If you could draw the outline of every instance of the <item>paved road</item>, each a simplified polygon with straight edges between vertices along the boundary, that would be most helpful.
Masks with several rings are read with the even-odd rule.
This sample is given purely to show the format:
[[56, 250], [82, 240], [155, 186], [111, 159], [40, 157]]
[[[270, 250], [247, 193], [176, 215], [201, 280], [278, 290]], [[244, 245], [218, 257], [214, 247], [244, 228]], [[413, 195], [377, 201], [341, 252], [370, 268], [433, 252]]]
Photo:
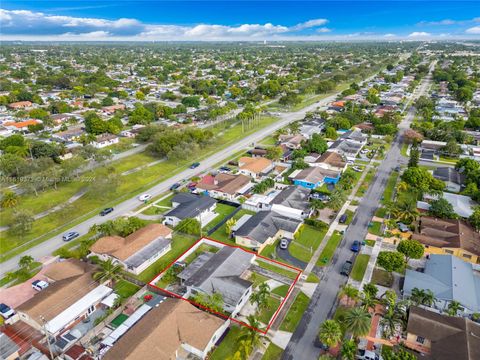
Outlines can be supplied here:
[[[208, 170], [216, 164], [237, 152], [248, 147], [273, 133], [278, 129], [284, 127], [291, 122], [305, 118], [305, 113], [314, 111], [318, 107], [324, 106], [336, 99], [337, 93], [323, 99], [318, 102], [306, 107], [299, 111], [279, 114], [280, 120], [240, 140], [234, 144], [224, 149], [217, 152], [201, 162], [200, 166], [193, 170], [187, 169], [154, 186], [146, 192], [155, 197], [167, 191], [175, 183], [193, 176], [204, 171]], [[25, 255], [29, 255], [36, 259], [49, 255], [64, 244], [60, 234], [53, 237], [0, 264], [0, 277], [6, 273], [15, 269], [20, 258]], [[124, 201], [115, 206], [115, 211], [103, 217], [92, 214], [91, 218], [65, 231], [77, 231], [82, 235], [87, 233], [91, 226], [127, 214], [136, 208], [141, 204], [136, 197]], [[370, 80], [373, 76], [366, 80]]]
[[[283, 354], [282, 359], [287, 360], [310, 360], [319, 358], [320, 349], [314, 346], [320, 324], [332, 316], [336, 306], [338, 289], [347, 282], [347, 277], [340, 275], [342, 265], [348, 260], [353, 260], [354, 256], [349, 247], [354, 240], [361, 240], [366, 237], [368, 230], [368, 225], [377, 208], [390, 175], [394, 168], [400, 164], [405, 164], [407, 160], [402, 157], [400, 152], [402, 141], [403, 133], [409, 126], [414, 117], [415, 111], [412, 106], [399, 126], [400, 130], [385, 158], [381, 163], [369, 188], [358, 207], [355, 217], [347, 229], [344, 237], [336, 251], [331, 263], [324, 271], [323, 276], [312, 297], [307, 310]], [[430, 75], [417, 88], [412, 98], [425, 94], [430, 84]]]

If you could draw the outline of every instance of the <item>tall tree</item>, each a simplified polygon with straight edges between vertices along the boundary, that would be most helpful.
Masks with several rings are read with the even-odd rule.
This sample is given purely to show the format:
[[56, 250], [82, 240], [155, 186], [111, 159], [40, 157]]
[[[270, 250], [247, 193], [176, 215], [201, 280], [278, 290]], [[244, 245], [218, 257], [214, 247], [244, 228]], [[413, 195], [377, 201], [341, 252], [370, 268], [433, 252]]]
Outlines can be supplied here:
[[345, 314], [344, 319], [344, 324], [347, 331], [348, 331], [357, 339], [362, 336], [367, 335], [370, 329], [371, 319], [371, 314], [367, 311], [361, 308], [356, 307], [351, 309]]
[[104, 282], [111, 281], [114, 283], [121, 279], [122, 266], [114, 263], [112, 259], [108, 259], [100, 262], [100, 269], [93, 274], [93, 279], [100, 282]]
[[342, 337], [342, 332], [340, 324], [334, 320], [325, 320], [320, 327], [318, 336], [320, 341], [324, 344], [329, 347], [334, 347], [341, 341]]
[[410, 239], [405, 239], [407, 240], [403, 240], [397, 245], [397, 250], [405, 256], [405, 261], [407, 264], [410, 259], [419, 259], [423, 256], [424, 252], [424, 248], [422, 244], [416, 240]]

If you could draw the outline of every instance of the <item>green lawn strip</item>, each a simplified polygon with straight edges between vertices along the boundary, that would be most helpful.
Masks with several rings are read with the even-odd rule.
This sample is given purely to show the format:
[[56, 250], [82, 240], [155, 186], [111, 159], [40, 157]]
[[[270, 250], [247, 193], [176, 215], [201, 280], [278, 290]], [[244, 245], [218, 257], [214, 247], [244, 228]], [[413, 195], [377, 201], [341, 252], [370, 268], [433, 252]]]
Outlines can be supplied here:
[[285, 318], [280, 326], [280, 330], [291, 332], [294, 332], [307, 308], [308, 304], [310, 300], [302, 291], [297, 296], [295, 300], [285, 316]]
[[265, 138], [258, 142], [258, 144], [270, 146], [272, 146], [276, 145], [277, 141], [272, 135], [266, 137]]
[[241, 327], [233, 325], [218, 347], [216, 347], [210, 356], [208, 360], [224, 360], [232, 357], [234, 353], [239, 349], [240, 343], [238, 339], [241, 334]]
[[271, 292], [282, 297], [285, 297], [289, 290], [290, 286], [286, 285], [281, 285], [278, 287], [274, 288]]
[[[152, 204], [152, 205], [148, 208], [142, 212], [142, 214], [149, 215], [154, 215], [161, 214], [169, 210], [172, 206], [172, 201], [171, 203], [172, 198], [177, 194], [175, 193], [168, 192], [155, 197], [148, 202]], [[137, 211], [145, 207], [146, 205], [144, 204], [139, 206], [136, 210]], [[164, 198], [162, 197], [166, 197], [164, 199], [154, 204], [153, 203], [156, 201], [154, 200]], [[167, 194], [171, 194], [169, 195], [167, 197]]]
[[214, 246], [213, 246], [203, 243], [192, 253], [183, 260], [186, 264], [189, 264], [196, 258], [201, 254], [205, 252], [210, 252], [214, 253], [218, 252], [219, 248]]
[[119, 295], [124, 298], [128, 298], [135, 294], [140, 288], [140, 287], [128, 281], [122, 279], [115, 284], [114, 291]]
[[279, 242], [279, 239], [276, 239], [274, 243], [269, 245], [265, 246], [260, 254], [261, 255], [268, 258], [275, 259], [276, 259], [276, 248]]
[[357, 281], [361, 281], [362, 280], [366, 270], [370, 257], [370, 255], [364, 254], [360, 254], [356, 257], [351, 273], [351, 278]]
[[298, 236], [290, 243], [289, 247], [289, 251], [291, 255], [300, 260], [304, 262], [310, 261], [311, 257], [322, 241], [328, 229], [319, 230], [311, 226], [303, 225]]
[[117, 316], [117, 317], [112, 320], [110, 324], [114, 329], [121, 325], [121, 324], [127, 320], [129, 316], [123, 313], [122, 313]]
[[388, 178], [387, 184], [384, 191], [382, 201], [380, 201], [384, 204], [387, 203], [391, 201], [393, 196], [399, 173], [395, 171], [393, 171], [390, 175], [389, 180]]
[[345, 225], [349, 225], [352, 221], [355, 214], [353, 211], [347, 209], [347, 210], [343, 213], [347, 215], [347, 219], [345, 223]]
[[400, 151], [401, 155], [405, 157], [408, 157], [407, 152], [409, 144], [407, 143], [403, 143]]
[[[93, 198], [86, 195], [75, 201], [75, 211], [58, 211], [50, 214], [41, 219], [34, 222], [31, 233], [21, 238], [13, 236], [4, 231], [0, 235], [0, 246], [3, 254], [10, 250], [17, 249], [1, 257], [2, 262], [31, 247], [44, 241], [89, 218], [107, 206], [113, 206], [133, 196], [140, 194], [152, 186], [186, 169], [191, 163], [191, 158], [181, 162], [175, 161], [165, 161], [143, 169], [137, 172], [121, 177], [119, 185], [115, 192], [103, 199]], [[242, 138], [278, 121], [278, 118], [270, 117], [261, 117], [254, 127], [243, 131], [241, 124], [237, 124], [225, 130], [216, 140], [213, 144], [201, 150], [196, 156], [196, 160], [204, 159], [219, 150], [228, 146]], [[59, 186], [58, 191], [63, 191], [64, 185], [70, 189], [69, 196], [63, 196], [55, 202], [54, 190], [49, 190], [52, 196], [44, 197], [42, 192], [39, 196], [48, 206], [45, 210], [65, 201], [79, 191], [81, 187], [85, 186], [85, 183], [72, 182]], [[83, 174], [83, 176], [95, 177], [98, 170]], [[18, 247], [31, 240], [27, 247]], [[108, 165], [116, 167], [116, 162]], [[28, 194], [29, 199], [35, 197]], [[44, 234], [37, 238], [37, 234]], [[22, 196], [21, 203], [25, 202]], [[77, 214], [83, 214], [79, 218]], [[126, 160], [122, 158], [119, 162]], [[116, 196], [123, 194], [120, 198]]]
[[377, 221], [373, 222], [372, 221], [372, 226], [369, 226], [368, 231], [369, 233], [379, 236], [383, 235], [382, 234], [381, 230], [382, 226], [382, 223], [380, 222], [375, 222]]
[[368, 240], [364, 240], [367, 246], [369, 246], [373, 247], [374, 246], [376, 242], [375, 240], [371, 240], [367, 239]]
[[282, 354], [284, 350], [276, 345], [272, 343], [270, 343], [265, 352], [262, 358], [262, 360], [276, 360], [280, 359]]
[[371, 168], [365, 177], [362, 183], [358, 189], [356, 194], [354, 195], [360, 197], [364, 195], [364, 194], [368, 189], [368, 188], [372, 181], [375, 173], [375, 169], [373, 168]]
[[252, 272], [251, 276], [250, 276], [249, 280], [253, 282], [253, 286], [254, 288], [265, 282], [269, 280], [270, 278], [267, 277], [262, 275], [255, 272]]
[[267, 325], [270, 321], [275, 312], [277, 311], [280, 305], [280, 300], [271, 296], [269, 296], [267, 300], [267, 305], [265, 308], [261, 309], [257, 317], [258, 321], [259, 321]]
[[0, 287], [4, 286], [8, 284], [11, 286], [17, 285], [23, 283], [32, 278], [42, 269], [42, 263], [35, 261], [31, 264], [30, 270], [24, 270], [20, 269], [14, 272], [12, 272], [12, 276], [6, 276], [0, 279]]
[[439, 160], [438, 162], [448, 163], [451, 164], [455, 164], [457, 163], [459, 159], [457, 158], [452, 158], [443, 156], [439, 156]]
[[291, 270], [285, 267], [277, 266], [272, 263], [268, 263], [264, 261], [260, 260], [257, 260], [258, 265], [263, 268], [272, 271], [289, 278], [291, 279], [295, 279], [297, 277], [298, 273], [297, 271]]
[[306, 282], [311, 283], [318, 283], [320, 281], [318, 277], [315, 274], [311, 273], [307, 276]]
[[[338, 231], [334, 231], [334, 232], [328, 241], [319, 258], [317, 262], [317, 266], [327, 266], [330, 261], [336, 249], [343, 237]], [[326, 259], [326, 261], [323, 260]]]
[[213, 228], [217, 225], [222, 221], [223, 221], [225, 217], [233, 212], [236, 208], [232, 206], [224, 204], [218, 203], [217, 203], [216, 207], [214, 211], [214, 212], [218, 214], [215, 218], [208, 223], [203, 229], [206, 232]]
[[169, 265], [178, 257], [190, 247], [198, 240], [196, 237], [176, 233], [173, 237], [171, 245], [172, 249], [158, 260], [137, 276], [136, 277], [141, 281], [145, 282], [149, 282]]
[[387, 209], [383, 207], [381, 207], [377, 209], [375, 213], [375, 216], [381, 218], [385, 218], [387, 211]]
[[[216, 240], [229, 244], [235, 244], [235, 240], [229, 238], [227, 233], [226, 230], [226, 224], [223, 224], [223, 225], [210, 235], [209, 237]], [[238, 220], [244, 215], [253, 215], [256, 213], [246, 210], [242, 209], [236, 213], [232, 218], [236, 220]]]

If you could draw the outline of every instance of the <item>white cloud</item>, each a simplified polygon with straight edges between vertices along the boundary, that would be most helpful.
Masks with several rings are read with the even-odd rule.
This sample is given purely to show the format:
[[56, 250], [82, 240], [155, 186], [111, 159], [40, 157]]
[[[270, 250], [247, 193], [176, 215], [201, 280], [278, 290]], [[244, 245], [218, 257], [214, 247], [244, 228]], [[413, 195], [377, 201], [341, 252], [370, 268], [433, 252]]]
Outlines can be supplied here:
[[386, 33], [388, 34], [384, 34], [383, 37], [387, 38], [391, 38], [396, 37], [396, 35], [392, 33]]
[[331, 29], [324, 27], [320, 28], [315, 31], [318, 33], [328, 33], [332, 31]]
[[474, 27], [468, 28], [465, 32], [465, 33], [470, 34], [480, 34], [480, 26], [476, 26]]
[[413, 32], [408, 35], [409, 38], [415, 38], [430, 37], [431, 35], [430, 33], [426, 32]]
[[324, 25], [328, 23], [328, 20], [326, 19], [314, 19], [296, 25], [291, 28], [293, 30], [301, 30], [316, 27]]

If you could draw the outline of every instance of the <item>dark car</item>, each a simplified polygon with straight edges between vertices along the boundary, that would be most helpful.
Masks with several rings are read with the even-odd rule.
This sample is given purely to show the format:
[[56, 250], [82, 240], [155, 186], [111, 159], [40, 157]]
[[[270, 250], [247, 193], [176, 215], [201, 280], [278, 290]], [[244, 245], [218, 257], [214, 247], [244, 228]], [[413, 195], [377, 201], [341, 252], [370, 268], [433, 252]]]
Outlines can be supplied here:
[[178, 189], [181, 185], [180, 183], [174, 183], [170, 188], [170, 190], [174, 190]]
[[355, 252], [359, 252], [361, 248], [361, 242], [357, 240], [355, 240], [352, 244], [350, 248], [351, 250], [351, 251]]
[[352, 261], [348, 261], [350, 260], [346, 261], [342, 267], [340, 274], [347, 276], [349, 276], [353, 265]]
[[100, 212], [100, 216], [104, 216], [114, 211], [114, 208], [113, 207], [109, 207], [104, 209]]
[[68, 232], [62, 236], [63, 241], [69, 241], [74, 239], [80, 236], [81, 235], [77, 232]]
[[190, 165], [190, 169], [194, 169], [198, 167], [200, 164], [200, 162], [196, 162]]
[[347, 214], [344, 214], [340, 217], [339, 222], [339, 223], [343, 224], [347, 221], [348, 217]]
[[231, 171], [231, 168], [230, 168], [226, 166], [223, 166], [219, 168], [219, 172], [226, 173]]

